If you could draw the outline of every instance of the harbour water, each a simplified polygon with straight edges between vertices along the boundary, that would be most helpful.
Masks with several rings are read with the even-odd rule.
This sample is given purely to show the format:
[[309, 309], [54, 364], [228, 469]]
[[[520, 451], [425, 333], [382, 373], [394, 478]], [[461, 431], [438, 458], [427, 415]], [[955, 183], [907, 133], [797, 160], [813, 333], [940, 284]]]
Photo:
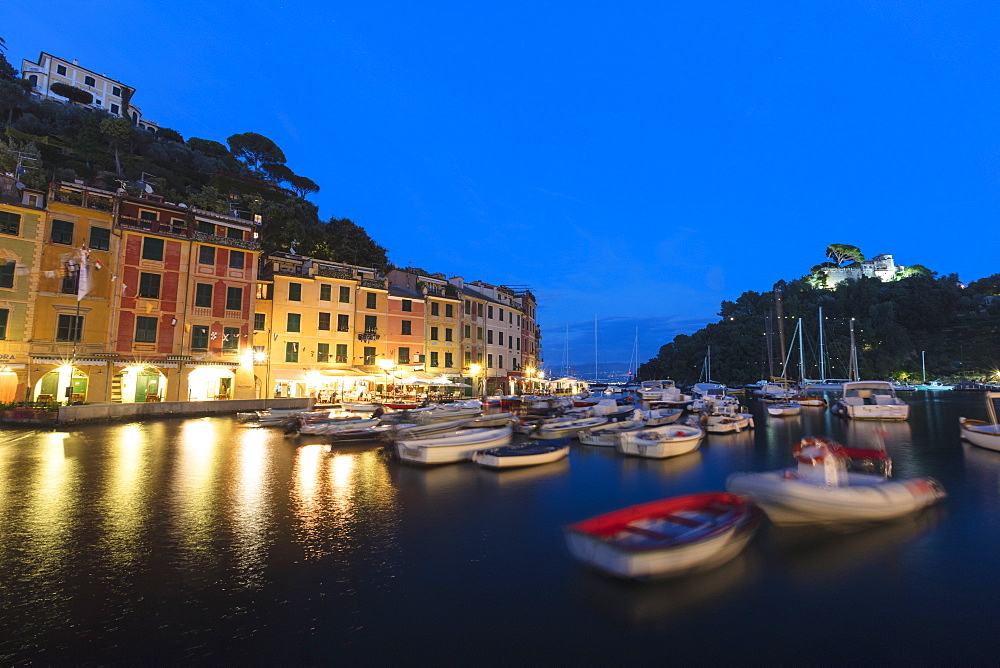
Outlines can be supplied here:
[[[229, 661], [271, 664], [595, 665], [707, 663], [997, 664], [995, 625], [1000, 561], [1000, 455], [959, 442], [958, 416], [985, 417], [981, 393], [907, 393], [912, 418], [906, 423], [852, 423], [813, 407], [796, 417], [772, 418], [754, 401], [757, 428], [740, 434], [710, 436], [697, 453], [662, 461], [623, 457], [609, 449], [574, 444], [568, 460], [536, 468], [496, 472], [465, 463], [425, 469], [402, 465], [388, 450], [368, 447], [329, 452], [325, 445], [285, 438], [279, 430], [249, 428], [225, 417], [86, 427], [67, 432], [4, 431], [0, 445], [0, 660], [5, 664], [219, 663]], [[907, 519], [849, 532], [765, 526], [740, 558], [714, 571], [685, 579], [641, 585], [619, 582], [585, 570], [568, 555], [560, 528], [568, 523], [638, 502], [722, 487], [729, 472], [791, 466], [791, 446], [804, 435], [828, 435], [846, 444], [869, 440], [875, 428], [884, 430], [896, 477], [931, 475], [950, 493], [944, 504]]]

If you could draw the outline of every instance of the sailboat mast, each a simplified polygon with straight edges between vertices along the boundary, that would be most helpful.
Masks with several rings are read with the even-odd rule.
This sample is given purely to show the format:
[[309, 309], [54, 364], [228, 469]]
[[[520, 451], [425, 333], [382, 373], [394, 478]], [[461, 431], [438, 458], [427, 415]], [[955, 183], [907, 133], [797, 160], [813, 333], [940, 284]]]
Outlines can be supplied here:
[[802, 320], [800, 317], [798, 320], [799, 348], [799, 359], [800, 375], [799, 377], [800, 383], [804, 383], [806, 379], [806, 375], [804, 363], [803, 342], [803, 325]]
[[595, 312], [594, 317], [594, 382], [597, 383], [597, 315]]
[[854, 324], [854, 319], [852, 318], [850, 322], [850, 367], [852, 380], [859, 381], [859, 374], [857, 354], [855, 341]]
[[826, 373], [825, 356], [823, 332], [823, 321], [822, 308], [820, 305], [819, 310], [819, 355], [820, 379], [821, 381], [826, 379]]

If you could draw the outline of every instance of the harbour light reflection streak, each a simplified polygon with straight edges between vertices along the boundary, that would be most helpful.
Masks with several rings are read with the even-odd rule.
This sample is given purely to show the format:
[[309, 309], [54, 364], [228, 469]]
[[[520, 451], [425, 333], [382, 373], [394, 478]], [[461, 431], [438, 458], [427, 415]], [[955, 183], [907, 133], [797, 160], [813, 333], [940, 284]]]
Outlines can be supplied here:
[[245, 429], [240, 432], [236, 446], [236, 455], [238, 459], [238, 481], [235, 486], [232, 513], [232, 528], [234, 537], [234, 556], [239, 571], [242, 575], [242, 584], [249, 589], [259, 589], [265, 584], [264, 575], [269, 545], [267, 537], [272, 534], [273, 518], [269, 512], [270, 504], [269, 483], [271, 479], [270, 469], [273, 465], [272, 453], [268, 447], [268, 429]]
[[213, 536], [218, 526], [217, 509], [213, 507], [215, 499], [215, 487], [213, 480], [217, 464], [218, 451], [221, 446], [215, 425], [210, 419], [187, 421], [183, 424], [178, 445], [177, 464], [170, 493], [171, 514], [175, 523], [176, 542], [185, 569], [191, 569], [206, 565], [206, 560], [214, 556], [211, 548]]
[[153, 489], [148, 480], [148, 470], [151, 460], [148, 436], [139, 424], [127, 424], [116, 429], [109, 442], [109, 464], [105, 471], [106, 479], [106, 490], [101, 499], [105, 525], [105, 531], [102, 540], [108, 560], [119, 566], [130, 566], [135, 564], [143, 539], [143, 532], [150, 510], [149, 495]]

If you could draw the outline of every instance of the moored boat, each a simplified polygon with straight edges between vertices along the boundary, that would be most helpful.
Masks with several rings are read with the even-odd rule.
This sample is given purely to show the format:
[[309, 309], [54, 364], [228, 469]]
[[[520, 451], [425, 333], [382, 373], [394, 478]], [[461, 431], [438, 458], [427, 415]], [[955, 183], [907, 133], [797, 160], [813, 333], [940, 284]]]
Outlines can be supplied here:
[[769, 415], [778, 417], [799, 415], [801, 412], [801, 404], [794, 402], [788, 403], [778, 403], [766, 405]]
[[431, 465], [469, 460], [474, 452], [511, 444], [512, 432], [511, 426], [497, 429], [489, 428], [462, 430], [441, 436], [421, 439], [396, 440], [396, 451], [401, 460], [409, 463]]
[[893, 420], [907, 420], [909, 416], [909, 405], [897, 398], [891, 381], [852, 381], [842, 384], [840, 399], [831, 407], [831, 411], [837, 414], [854, 419]]
[[689, 425], [671, 424], [662, 426], [623, 432], [620, 436], [620, 440], [617, 446], [618, 451], [624, 454], [658, 459], [685, 454], [696, 450], [705, 433], [700, 427]]
[[616, 577], [641, 580], [672, 577], [709, 569], [727, 562], [739, 554], [756, 531], [760, 521], [760, 511], [744, 497], [720, 492], [691, 495], [661, 500], [629, 507], [572, 524], [564, 529], [568, 547], [572, 555], [589, 566]]
[[1000, 403], [1000, 392], [986, 392], [986, 403], [989, 422], [985, 421], [961, 417], [959, 419], [961, 438], [979, 447], [996, 451], [1000, 451], [1000, 425], [997, 418], [997, 403]]
[[[755, 473], [738, 473], [728, 476], [726, 484], [727, 490], [751, 497], [775, 524], [827, 523], [844, 523], [878, 521], [899, 517], [915, 512], [944, 498], [946, 494], [940, 483], [929, 477], [895, 480], [879, 475], [849, 472], [847, 466], [848, 453], [838, 444], [828, 439], [811, 437], [802, 440], [796, 447], [797, 468]], [[854, 455], [863, 456], [863, 452], [855, 450]]]
[[548, 441], [540, 441], [515, 445], [509, 445], [476, 452], [472, 455], [472, 460], [481, 466], [492, 468], [517, 468], [545, 464], [557, 461], [567, 456], [570, 448], [571, 439], [565, 438]]
[[651, 409], [647, 411], [643, 411], [643, 418], [647, 426], [652, 427], [675, 423], [680, 418], [684, 411], [676, 408], [662, 408], [660, 409]]
[[576, 419], [552, 423], [542, 424], [528, 433], [529, 438], [533, 439], [544, 440], [572, 437], [584, 429], [591, 428], [608, 423], [606, 419], [602, 417], [587, 417]]
[[584, 429], [577, 433], [577, 437], [581, 443], [588, 445], [615, 447], [619, 444], [622, 433], [643, 428], [646, 423], [640, 419], [605, 424], [595, 427]]

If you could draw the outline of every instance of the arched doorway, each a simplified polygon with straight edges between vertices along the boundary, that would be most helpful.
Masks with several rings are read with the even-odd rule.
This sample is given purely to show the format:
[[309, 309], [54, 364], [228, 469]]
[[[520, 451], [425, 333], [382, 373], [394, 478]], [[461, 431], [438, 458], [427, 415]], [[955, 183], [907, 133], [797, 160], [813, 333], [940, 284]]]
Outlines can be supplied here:
[[42, 401], [64, 403], [85, 403], [89, 379], [82, 371], [69, 365], [63, 365], [44, 375], [36, 384], [34, 391], [34, 401]]
[[231, 399], [235, 375], [230, 369], [216, 366], [198, 367], [191, 371], [188, 377], [188, 401], [222, 400]]
[[0, 368], [0, 403], [9, 403], [15, 401], [19, 382], [17, 374], [13, 370], [8, 367]]
[[166, 385], [166, 378], [157, 368], [150, 366], [137, 365], [127, 367], [116, 373], [112, 380], [111, 399], [112, 403], [138, 403], [162, 401], [165, 395]]

